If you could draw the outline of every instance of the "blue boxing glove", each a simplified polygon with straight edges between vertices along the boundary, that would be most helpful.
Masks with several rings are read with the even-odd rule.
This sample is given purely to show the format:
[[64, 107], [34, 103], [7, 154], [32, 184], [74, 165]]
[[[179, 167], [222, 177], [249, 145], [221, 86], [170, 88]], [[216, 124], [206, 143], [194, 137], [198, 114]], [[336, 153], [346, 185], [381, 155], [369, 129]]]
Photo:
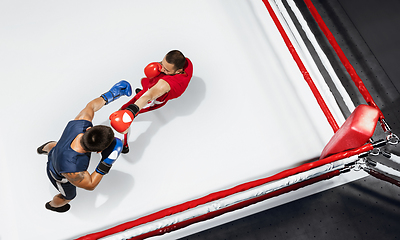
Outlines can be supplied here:
[[118, 138], [114, 138], [113, 142], [106, 149], [101, 152], [102, 158], [98, 165], [95, 171], [103, 175], [107, 174], [111, 168], [113, 163], [114, 163], [119, 156], [122, 150], [123, 146], [123, 145], [122, 141]]
[[116, 84], [107, 92], [101, 95], [102, 98], [106, 101], [106, 105], [111, 102], [119, 98], [120, 96], [125, 95], [129, 97], [132, 93], [131, 85], [127, 81], [123, 80]]

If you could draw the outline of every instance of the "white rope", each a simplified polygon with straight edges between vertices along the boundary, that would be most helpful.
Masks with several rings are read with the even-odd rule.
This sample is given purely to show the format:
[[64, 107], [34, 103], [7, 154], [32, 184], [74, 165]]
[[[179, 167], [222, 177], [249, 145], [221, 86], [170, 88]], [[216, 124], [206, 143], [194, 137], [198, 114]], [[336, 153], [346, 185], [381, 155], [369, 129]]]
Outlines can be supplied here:
[[326, 55], [321, 48], [316, 39], [315, 36], [310, 29], [306, 21], [300, 11], [297, 7], [293, 0], [287, 0], [288, 3], [293, 13], [294, 13], [302, 28], [315, 50], [318, 56], [333, 82], [343, 99], [346, 105], [351, 113], [355, 108], [354, 104], [350, 97], [348, 93], [343, 86], [333, 68]]
[[398, 177], [400, 177], [400, 172], [392, 168], [387, 166], [380, 163], [377, 163], [377, 164], [374, 168], [382, 172]]
[[241, 192], [228, 196], [224, 198], [201, 205], [191, 209], [165, 217], [161, 219], [134, 227], [107, 237], [101, 238], [103, 240], [118, 240], [127, 239], [160, 229], [187, 220], [221, 209], [231, 206], [238, 203], [264, 195], [286, 187], [324, 174], [339, 169], [343, 169], [345, 165], [357, 161], [358, 157], [353, 155], [352, 157], [336, 161], [295, 175], [269, 183]]
[[398, 164], [400, 164], [400, 157], [392, 153], [390, 158], [389, 159], [394, 162]]
[[344, 116], [339, 107], [329, 87], [326, 83], [313, 58], [307, 48], [304, 42], [295, 25], [286, 10], [281, 0], [269, 0], [272, 2], [271, 7], [274, 8], [274, 12], [277, 13], [277, 17], [285, 21], [280, 20], [280, 21], [297, 52], [299, 56], [302, 60], [306, 68], [313, 80], [320, 93], [323, 97], [327, 105], [339, 126], [343, 124], [345, 120]]

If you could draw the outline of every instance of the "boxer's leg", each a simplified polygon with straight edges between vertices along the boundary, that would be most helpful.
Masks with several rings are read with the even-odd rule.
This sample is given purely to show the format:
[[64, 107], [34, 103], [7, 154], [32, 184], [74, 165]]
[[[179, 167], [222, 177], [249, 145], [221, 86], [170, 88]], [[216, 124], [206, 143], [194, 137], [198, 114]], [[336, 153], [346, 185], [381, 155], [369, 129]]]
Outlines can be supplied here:
[[[125, 154], [129, 152], [128, 139], [128, 133], [125, 133], [124, 136], [123, 144], [123, 148], [122, 153]], [[142, 93], [143, 94], [138, 94], [143, 90], [139, 88], [136, 88], [135, 91], [136, 95], [135, 96], [130, 102], [136, 102], [139, 97], [140, 96], [144, 94]], [[126, 104], [122, 107], [124, 107], [125, 110], [127, 104]]]
[[44, 144], [37, 148], [37, 153], [39, 154], [43, 154], [47, 155], [51, 150], [55, 145], [56, 147], [57, 142], [55, 141], [51, 141], [44, 143]]
[[56, 180], [52, 174], [52, 173], [49, 168], [49, 161], [47, 164], [46, 172], [49, 179], [52, 184], [59, 192], [60, 193], [53, 197], [53, 199], [45, 204], [45, 208], [52, 211], [59, 212], [65, 212], [69, 210], [70, 208], [69, 202], [76, 197], [76, 187], [72, 184], [66, 179], [64, 178], [60, 180]]
[[129, 152], [128, 139], [128, 133], [125, 133], [124, 136], [123, 144], [123, 148], [122, 153], [126, 154], [127, 153]]
[[[138, 88], [135, 89], [135, 91], [136, 95], [127, 103], [120, 108], [123, 109], [124, 109], [131, 104], [135, 103], [145, 92], [143, 89], [148, 89], [149, 81], [147, 78], [142, 78], [141, 81], [142, 89]], [[125, 133], [124, 136], [123, 144], [123, 148], [122, 153], [125, 154], [129, 152], [128, 137], [128, 133]], [[139, 113], [141, 113], [140, 111]]]
[[53, 200], [49, 202], [46, 203], [45, 208], [49, 210], [59, 212], [65, 212], [69, 210], [70, 209], [70, 205], [68, 203], [72, 200], [69, 200], [65, 199], [63, 195], [59, 194], [55, 196], [54, 196]]

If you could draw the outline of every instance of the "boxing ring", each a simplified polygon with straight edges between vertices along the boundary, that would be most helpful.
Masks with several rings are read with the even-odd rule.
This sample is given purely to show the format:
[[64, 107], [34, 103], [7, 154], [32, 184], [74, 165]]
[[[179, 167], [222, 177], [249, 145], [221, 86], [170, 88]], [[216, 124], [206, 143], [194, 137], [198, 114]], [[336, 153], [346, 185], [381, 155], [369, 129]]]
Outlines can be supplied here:
[[[65, 3], [61, 6], [48, 4], [46, 8], [33, 10], [39, 32], [31, 33], [29, 24], [15, 23], [22, 30], [15, 32], [9, 27], [8, 58], [1, 60], [7, 68], [2, 77], [11, 81], [2, 83], [2, 89], [10, 89], [16, 80], [23, 82], [19, 97], [7, 92], [5, 98], [13, 100], [11, 105], [1, 105], [1, 111], [18, 117], [3, 119], [2, 131], [7, 138], [2, 137], [2, 159], [1, 190], [8, 198], [1, 198], [1, 226], [0, 239], [24, 239], [28, 238], [55, 239], [174, 239], [208, 228], [370, 175], [400, 185], [392, 176], [399, 176], [397, 172], [371, 160], [369, 154], [382, 154], [391, 160], [399, 162], [399, 157], [379, 149], [387, 144], [398, 144], [397, 136], [392, 133], [382, 114], [326, 28], [309, 0], [305, 1], [365, 99], [368, 112], [372, 110], [372, 118], [360, 118], [365, 122], [374, 124], [373, 129], [362, 129], [361, 137], [345, 126], [355, 125], [344, 116], [293, 25], [281, 1], [236, 1], [235, 5], [220, 1], [202, 1], [185, 6], [184, 1], [161, 1], [148, 1], [138, 4], [127, 2], [111, 6], [104, 2], [88, 3], [77, 10]], [[157, 111], [140, 115], [132, 125], [129, 143], [131, 150], [129, 154], [121, 156], [94, 192], [78, 191], [78, 197], [71, 202], [71, 210], [65, 214], [55, 214], [44, 209], [44, 205], [55, 193], [44, 173], [46, 159], [34, 155], [36, 147], [45, 141], [57, 138], [68, 120], [72, 119], [86, 103], [106, 90], [116, 81], [127, 79], [133, 85], [142, 75], [143, 66], [162, 57], [169, 49], [180, 49], [194, 63], [194, 77], [185, 94]], [[186, 32], [171, 33], [175, 38], [162, 41], [152, 29], [157, 29], [162, 15], [166, 9], [172, 11], [180, 10], [186, 18], [185, 25]], [[108, 124], [108, 115], [119, 108], [127, 99], [121, 99], [96, 113], [94, 124]], [[335, 81], [349, 111], [355, 113], [358, 107], [354, 106], [339, 81]], [[388, 137], [374, 141], [368, 134], [374, 133], [377, 124]], [[334, 72], [322, 52], [316, 49], [331, 77], [335, 79]], [[348, 132], [355, 140], [348, 144], [340, 144], [332, 136], [346, 137]], [[48, 10], [53, 11], [54, 25], [39, 14]], [[93, 171], [100, 157], [93, 154], [89, 171]], [[33, 34], [28, 43], [20, 38], [22, 34]], [[181, 18], [169, 16], [168, 21], [180, 24]], [[18, 170], [19, 179], [15, 180], [9, 169]], [[32, 107], [21, 112], [19, 108], [28, 102]], [[294, 13], [297, 9], [293, 1], [287, 1]], [[151, 16], [145, 24], [141, 23], [149, 11]], [[64, 36], [58, 25], [70, 34]], [[49, 43], [42, 42], [43, 37], [50, 38]], [[203, 24], [194, 28], [200, 19]], [[309, 41], [316, 42], [310, 33]], [[28, 13], [21, 8], [19, 14]], [[301, 26], [307, 31], [306, 22]], [[301, 23], [301, 14], [296, 16]]]

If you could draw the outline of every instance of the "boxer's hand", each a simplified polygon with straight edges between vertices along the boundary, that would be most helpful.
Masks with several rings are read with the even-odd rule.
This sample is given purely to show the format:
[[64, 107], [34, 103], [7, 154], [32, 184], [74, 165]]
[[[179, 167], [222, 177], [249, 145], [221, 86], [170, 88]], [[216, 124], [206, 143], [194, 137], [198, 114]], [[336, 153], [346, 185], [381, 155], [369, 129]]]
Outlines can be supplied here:
[[131, 85], [127, 81], [123, 80], [114, 85], [109, 91], [101, 95], [101, 97], [106, 101], [106, 105], [107, 104], [117, 99], [121, 96], [125, 95], [129, 97], [132, 93]]
[[103, 175], [107, 174], [112, 166], [112, 165], [116, 160], [122, 151], [123, 145], [122, 141], [118, 138], [114, 138], [113, 142], [106, 149], [101, 152], [102, 158], [98, 165], [95, 171]]
[[162, 67], [160, 63], [156, 62], [152, 62], [145, 67], [144, 72], [146, 76], [146, 77], [150, 79], [155, 77], [159, 75], [161, 71]]
[[132, 122], [137, 115], [140, 110], [138, 106], [135, 104], [131, 104], [124, 110], [120, 110], [113, 113], [109, 116], [111, 126], [118, 132], [121, 133], [126, 133], [127, 130], [130, 126]]

